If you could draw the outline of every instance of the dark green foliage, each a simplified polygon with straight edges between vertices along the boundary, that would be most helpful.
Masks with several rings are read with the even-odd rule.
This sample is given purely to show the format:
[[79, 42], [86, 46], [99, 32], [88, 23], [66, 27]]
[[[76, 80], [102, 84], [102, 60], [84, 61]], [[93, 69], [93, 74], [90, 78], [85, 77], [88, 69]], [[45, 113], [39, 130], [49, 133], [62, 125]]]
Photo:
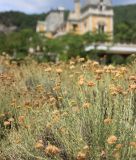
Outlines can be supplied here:
[[129, 55], [126, 59], [126, 63], [132, 63], [135, 59], [136, 61], [136, 55]]
[[135, 23], [136, 21], [135, 17], [136, 19], [136, 4], [132, 4], [134, 5], [129, 5], [119, 6], [115, 6], [114, 9], [114, 13], [115, 17], [114, 15], [114, 20], [115, 24], [117, 24], [123, 22]]
[[7, 35], [0, 35], [0, 53], [5, 52], [13, 56], [13, 58], [24, 58], [28, 53], [29, 48], [33, 48], [36, 52], [37, 45], [40, 49], [40, 50], [38, 54], [39, 56], [34, 57], [40, 62], [44, 60], [45, 61], [55, 61], [57, 57], [60, 60], [65, 60], [65, 61], [72, 57], [83, 56], [81, 57], [86, 57], [86, 53], [84, 51], [85, 46], [88, 45], [93, 42], [103, 42], [108, 41], [108, 35], [104, 34], [92, 33], [87, 33], [84, 35], [69, 34], [59, 37], [53, 39], [49, 39], [38, 34], [32, 30], [28, 29], [24, 29], [19, 32], [14, 32]]
[[115, 42], [128, 43], [136, 43], [136, 18], [135, 20], [136, 14], [136, 5], [127, 5], [125, 6], [118, 6], [114, 7], [114, 34]]
[[88, 53], [87, 58], [97, 61], [99, 61], [100, 57], [99, 59], [98, 51], [91, 51], [91, 53]]
[[38, 14], [34, 14], [30, 15], [24, 13], [12, 11], [8, 12], [4, 12], [0, 13], [0, 24], [3, 24], [7, 26], [15, 26], [19, 29], [18, 30], [29, 28], [30, 28], [35, 30], [35, 26], [36, 26], [38, 20], [44, 20], [46, 16], [46, 14], [45, 13], [37, 15]]
[[71, 34], [66, 34], [68, 35], [64, 35], [64, 36], [53, 39], [48, 39], [45, 43], [46, 52], [51, 53], [60, 54], [58, 55], [61, 60], [67, 60], [68, 58], [75, 57], [79, 55], [83, 52], [84, 48], [84, 46], [83, 41], [84, 41], [82, 36]]
[[81, 36], [81, 35], [72, 34], [68, 34], [54, 39], [48, 39], [45, 43], [46, 52], [54, 53], [58, 55], [59, 55], [59, 59], [64, 60], [66, 60], [72, 57], [83, 56], [81, 57], [86, 57], [86, 55], [84, 51], [85, 46], [88, 45], [93, 42], [104, 42], [109, 40], [109, 36], [105, 34], [91, 33], [86, 33], [86, 34]]
[[113, 55], [111, 58], [111, 62], [116, 65], [124, 64], [125, 62], [125, 60], [123, 56], [117, 55]]
[[22, 58], [28, 54], [28, 50], [29, 48], [34, 46], [41, 45], [42, 43], [42, 39], [41, 39], [39, 34], [35, 33], [33, 30], [29, 29], [25, 29], [18, 32], [14, 32], [7, 35], [1, 34], [0, 37], [0, 53], [5, 52], [13, 56], [15, 57], [13, 58]]
[[84, 44], [89, 44], [93, 42], [97, 43], [98, 42], [103, 42], [110, 41], [110, 36], [108, 34], [104, 33], [96, 33], [98, 32], [94, 33], [89, 32], [83, 35], [84, 40]]
[[115, 37], [114, 35], [115, 39], [115, 42], [128, 43], [136, 43], [136, 23], [131, 23], [126, 22], [122, 23], [119, 23], [119, 24], [115, 26]]

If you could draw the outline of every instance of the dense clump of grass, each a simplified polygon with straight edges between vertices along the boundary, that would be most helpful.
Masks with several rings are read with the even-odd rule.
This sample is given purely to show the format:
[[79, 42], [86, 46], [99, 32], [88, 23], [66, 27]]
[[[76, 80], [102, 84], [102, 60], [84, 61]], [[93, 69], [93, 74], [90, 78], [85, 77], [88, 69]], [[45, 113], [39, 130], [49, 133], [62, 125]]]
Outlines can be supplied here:
[[0, 159], [19, 160], [48, 160], [61, 160], [59, 159], [68, 160], [134, 160], [136, 157], [136, 62], [135, 62], [129, 66], [102, 66], [95, 62], [91, 61], [83, 62], [85, 60], [79, 58], [68, 63], [49, 64], [49, 63], [38, 64], [34, 62], [27, 65], [22, 64], [19, 68], [16, 64], [10, 64], [2, 56], [0, 61], [1, 65], [7, 68], [4, 72], [0, 74], [0, 128]]

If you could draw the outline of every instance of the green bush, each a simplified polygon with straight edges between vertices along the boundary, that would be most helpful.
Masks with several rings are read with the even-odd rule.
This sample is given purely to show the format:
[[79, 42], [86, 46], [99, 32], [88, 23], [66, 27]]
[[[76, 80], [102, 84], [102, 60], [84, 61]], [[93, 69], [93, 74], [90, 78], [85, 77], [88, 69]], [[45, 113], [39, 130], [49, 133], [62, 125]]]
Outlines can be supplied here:
[[111, 58], [111, 63], [115, 64], [116, 65], [121, 64], [125, 64], [125, 58], [123, 56], [117, 55], [113, 55]]
[[136, 55], [131, 55], [126, 58], [126, 63], [132, 63], [135, 59], [136, 61]]

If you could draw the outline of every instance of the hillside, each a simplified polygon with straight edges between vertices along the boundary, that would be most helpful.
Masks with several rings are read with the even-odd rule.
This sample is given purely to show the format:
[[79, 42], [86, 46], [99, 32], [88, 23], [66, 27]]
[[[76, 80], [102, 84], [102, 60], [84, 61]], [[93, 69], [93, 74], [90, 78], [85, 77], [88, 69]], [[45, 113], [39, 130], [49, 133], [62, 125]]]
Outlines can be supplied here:
[[42, 13], [44, 14], [38, 14], [40, 15], [36, 14], [28, 15], [24, 13], [12, 11], [8, 12], [4, 12], [0, 13], [0, 23], [1, 25], [5, 25], [7, 27], [16, 26], [18, 30], [24, 29], [26, 28], [30, 28], [35, 29], [36, 24], [38, 20], [42, 20], [45, 19], [46, 14]]
[[114, 20], [115, 24], [124, 22], [131, 23], [136, 23], [136, 4], [132, 5], [128, 5], [122, 6], [115, 6], [114, 9], [114, 15], [115, 13]]
[[114, 20], [114, 38], [115, 42], [128, 43], [136, 43], [136, 19], [135, 21], [136, 13], [136, 4], [134, 5], [120, 6], [114, 7], [114, 15], [115, 13]]
[[[45, 13], [41, 14], [34, 14], [28, 15], [24, 13], [11, 11], [10, 12], [6, 12], [0, 13], [0, 24], [9, 27], [13, 26], [17, 27], [18, 30], [22, 29], [29, 28], [35, 29], [36, 24], [38, 20], [44, 20], [46, 16], [46, 14]], [[119, 23], [125, 22], [130, 23], [135, 23], [136, 11], [136, 4], [134, 5], [118, 6], [116, 6], [114, 7], [115, 15], [114, 19], [115, 23], [115, 25]], [[67, 15], [67, 12], [66, 13]]]

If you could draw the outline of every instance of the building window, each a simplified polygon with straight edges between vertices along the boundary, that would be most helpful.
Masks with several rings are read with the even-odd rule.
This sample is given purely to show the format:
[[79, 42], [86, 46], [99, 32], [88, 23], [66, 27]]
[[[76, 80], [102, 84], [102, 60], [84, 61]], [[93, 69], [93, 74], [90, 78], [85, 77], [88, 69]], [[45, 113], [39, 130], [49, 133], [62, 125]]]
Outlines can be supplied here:
[[105, 25], [103, 24], [99, 24], [98, 27], [98, 32], [100, 33], [104, 33], [105, 31]]
[[77, 24], [73, 24], [73, 31], [77, 31], [78, 25]]
[[103, 11], [103, 5], [100, 5], [99, 9], [101, 10], [99, 11]]
[[103, 11], [105, 8], [105, 4], [104, 6], [103, 0], [100, 0], [99, 9], [101, 11]]

